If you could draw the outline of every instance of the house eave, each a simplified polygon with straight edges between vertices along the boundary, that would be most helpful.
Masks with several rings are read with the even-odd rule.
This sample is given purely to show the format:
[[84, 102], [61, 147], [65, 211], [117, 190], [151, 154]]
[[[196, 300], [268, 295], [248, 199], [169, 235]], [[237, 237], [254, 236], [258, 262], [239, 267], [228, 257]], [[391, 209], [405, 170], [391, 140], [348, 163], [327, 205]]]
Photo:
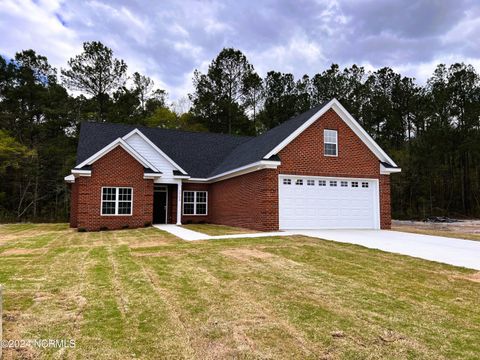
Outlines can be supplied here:
[[144, 179], [154, 179], [159, 178], [163, 175], [160, 173], [144, 173]]
[[68, 175], [64, 177], [64, 181], [67, 183], [75, 183], [75, 176], [73, 174], [69, 174], [71, 175]]
[[257, 162], [246, 165], [217, 175], [207, 178], [191, 178], [186, 182], [211, 183], [224, 180], [252, 172], [261, 170], [266, 169], [275, 169], [282, 164], [280, 161], [262, 160]]
[[71, 169], [71, 174], [75, 176], [75, 177], [82, 176], [91, 176], [91, 170]]
[[384, 164], [380, 163], [380, 174], [383, 175], [389, 175], [393, 173], [399, 173], [403, 170], [399, 167], [389, 166], [385, 166]]

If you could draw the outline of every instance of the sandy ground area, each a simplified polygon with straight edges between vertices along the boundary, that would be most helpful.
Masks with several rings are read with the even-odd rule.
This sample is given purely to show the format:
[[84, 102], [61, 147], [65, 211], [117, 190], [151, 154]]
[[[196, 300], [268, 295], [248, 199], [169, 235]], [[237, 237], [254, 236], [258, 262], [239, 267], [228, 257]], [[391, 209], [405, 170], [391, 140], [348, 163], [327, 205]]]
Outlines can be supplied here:
[[425, 230], [444, 231], [448, 232], [469, 234], [480, 235], [480, 220], [464, 220], [456, 222], [450, 223], [438, 223], [428, 222], [414, 221], [392, 220], [392, 227], [401, 229], [404, 228], [416, 228], [420, 230]]

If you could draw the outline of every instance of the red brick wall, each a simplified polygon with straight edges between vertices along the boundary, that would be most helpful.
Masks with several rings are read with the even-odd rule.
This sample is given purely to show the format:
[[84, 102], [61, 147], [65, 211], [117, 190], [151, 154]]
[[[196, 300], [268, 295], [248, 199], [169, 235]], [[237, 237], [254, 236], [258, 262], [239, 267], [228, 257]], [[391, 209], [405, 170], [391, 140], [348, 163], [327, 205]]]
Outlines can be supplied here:
[[[350, 176], [372, 178], [378, 178], [379, 174], [379, 160], [346, 124], [337, 114], [334, 110], [330, 110], [302, 133], [278, 154], [280, 157], [282, 164], [278, 169], [281, 174], [292, 174], [326, 176]], [[338, 157], [324, 156], [323, 149], [323, 133], [324, 129], [338, 130]]]
[[214, 223], [240, 227], [244, 227], [259, 230], [267, 230], [278, 229], [278, 185], [277, 174], [275, 170], [262, 170], [211, 184], [209, 192], [209, 201], [210, 221]]
[[[144, 169], [142, 165], [124, 150], [119, 146], [92, 164], [92, 173], [91, 177], [78, 177], [75, 183], [78, 193], [77, 227], [89, 230], [98, 230], [102, 227], [106, 227], [109, 229], [118, 229], [127, 225], [130, 227], [141, 227], [147, 222], [151, 222], [153, 215], [153, 180], [148, 180], [143, 178]], [[101, 188], [105, 186], [110, 186], [133, 187], [133, 214], [130, 216], [101, 216]]]
[[380, 178], [379, 188], [380, 194], [380, 211], [381, 229], [391, 229], [391, 200], [390, 175], [381, 175]]
[[173, 184], [169, 184], [168, 187], [168, 197], [167, 218], [167, 222], [170, 224], [174, 224], [176, 223], [177, 213], [177, 185]]
[[70, 206], [70, 227], [77, 227], [77, 223], [78, 203], [78, 183], [71, 183], [70, 186], [71, 197]]

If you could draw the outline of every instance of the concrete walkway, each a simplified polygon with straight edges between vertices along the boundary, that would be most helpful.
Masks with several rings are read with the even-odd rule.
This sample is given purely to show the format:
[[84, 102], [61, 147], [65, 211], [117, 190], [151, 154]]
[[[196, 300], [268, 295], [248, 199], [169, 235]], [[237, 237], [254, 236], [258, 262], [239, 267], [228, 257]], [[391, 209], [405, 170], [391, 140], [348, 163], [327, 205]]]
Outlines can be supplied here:
[[340, 242], [361, 245], [366, 247], [410, 256], [457, 266], [480, 270], [480, 242], [460, 239], [400, 232], [396, 231], [376, 230], [291, 230], [290, 232], [303, 235]]
[[183, 227], [171, 224], [159, 224], [153, 226], [159, 229], [170, 233], [184, 240], [190, 241], [203, 240], [227, 239], [242, 238], [254, 238], [261, 237], [282, 236], [286, 236], [293, 234], [290, 232], [264, 232], [258, 233], [240, 234], [228, 235], [212, 236], [201, 233], [184, 228]]

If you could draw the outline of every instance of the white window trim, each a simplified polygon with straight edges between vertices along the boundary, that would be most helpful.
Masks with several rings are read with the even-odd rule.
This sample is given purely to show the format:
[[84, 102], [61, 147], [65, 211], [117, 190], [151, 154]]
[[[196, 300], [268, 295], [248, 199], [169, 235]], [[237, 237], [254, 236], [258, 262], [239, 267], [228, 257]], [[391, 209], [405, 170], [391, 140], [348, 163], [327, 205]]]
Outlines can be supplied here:
[[[207, 216], [208, 214], [208, 191], [204, 190], [183, 190], [182, 197], [182, 215], [185, 216]], [[206, 195], [206, 199], [205, 203], [206, 207], [206, 213], [204, 214], [197, 214], [197, 207], [196, 209], [197, 201], [197, 193], [200, 192], [204, 192]], [[185, 192], [193, 192], [194, 194], [194, 199], [193, 203], [191, 202], [187, 202], [187, 204], [193, 204], [194, 206], [194, 213], [192, 214], [185, 214], [184, 208], [185, 204], [186, 204], [184, 200]], [[199, 203], [202, 204], [204, 203]]]
[[[103, 216], [133, 216], [134, 192], [132, 187], [118, 186], [103, 186], [105, 187], [101, 187], [101, 194], [100, 215]], [[103, 189], [105, 188], [114, 188], [116, 189], [115, 206], [115, 214], [103, 214], [103, 202], [104, 204], [103, 195]], [[128, 214], [118, 214], [119, 202], [119, 190], [120, 188], [125, 189], [131, 189], [131, 204], [130, 213]], [[111, 201], [105, 201], [108, 202], [113, 202]]]
[[[332, 129], [324, 129], [324, 143], [323, 150], [324, 156], [331, 157], [338, 157], [338, 130]], [[326, 139], [325, 135], [327, 131], [330, 131], [335, 132], [335, 143], [329, 142], [326, 141]], [[335, 146], [335, 155], [327, 154], [325, 152], [325, 145], [328, 144], [334, 144]]]

